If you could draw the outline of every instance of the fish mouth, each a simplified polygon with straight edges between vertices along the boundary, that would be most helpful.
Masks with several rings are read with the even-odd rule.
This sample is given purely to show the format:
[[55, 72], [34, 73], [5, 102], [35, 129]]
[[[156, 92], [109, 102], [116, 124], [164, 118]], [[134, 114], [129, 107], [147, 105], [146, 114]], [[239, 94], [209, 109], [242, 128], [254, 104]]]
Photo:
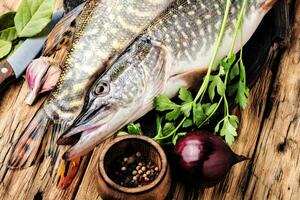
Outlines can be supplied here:
[[71, 145], [77, 142], [81, 135], [85, 135], [93, 132], [100, 128], [111, 120], [116, 112], [116, 111], [115, 107], [109, 104], [103, 104], [97, 109], [85, 109], [79, 116], [72, 127], [71, 127], [67, 133], [62, 136], [57, 140], [57, 144], [62, 145]]
[[85, 155], [91, 151], [98, 145], [102, 142], [110, 137], [131, 120], [132, 114], [130, 111], [130, 108], [114, 108], [116, 107], [111, 107], [106, 113], [106, 109], [102, 108], [97, 114], [90, 114], [94, 112], [91, 112], [84, 114], [90, 116], [96, 116], [91, 120], [93, 121], [83, 120], [87, 118], [82, 115], [77, 122], [75, 127], [74, 127], [68, 132], [58, 140], [58, 144], [67, 145], [73, 145], [63, 154], [62, 158], [66, 160], [71, 160], [79, 157]]

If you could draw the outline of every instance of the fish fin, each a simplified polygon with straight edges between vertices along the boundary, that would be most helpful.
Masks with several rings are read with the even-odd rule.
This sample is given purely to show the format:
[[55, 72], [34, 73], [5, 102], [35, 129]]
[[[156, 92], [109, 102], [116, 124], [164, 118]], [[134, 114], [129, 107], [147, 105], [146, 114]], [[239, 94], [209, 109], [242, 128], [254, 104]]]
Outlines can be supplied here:
[[[154, 48], [152, 49], [153, 51], [157, 51], [158, 50], [159, 52], [156, 59], [153, 63], [154, 68], [156, 72], [155, 71], [155, 76], [149, 76], [154, 78], [152, 81], [153, 84], [150, 85], [145, 89], [146, 95], [144, 99], [144, 104], [151, 104], [152, 106], [153, 98], [163, 92], [164, 88], [165, 87], [169, 77], [171, 70], [172, 57], [170, 51], [162, 42], [154, 40], [150, 40]], [[148, 58], [152, 59], [152, 55]], [[151, 49], [149, 53], [150, 54], [151, 53]]]
[[277, 1], [278, 0], [265, 0], [260, 6], [260, 10], [264, 12], [268, 12], [275, 4]]
[[66, 189], [71, 184], [75, 177], [80, 167], [81, 159], [82, 158], [71, 159], [73, 160], [66, 161], [62, 159], [62, 155], [65, 153], [68, 148], [68, 146], [61, 146], [56, 144], [56, 142], [61, 135], [68, 129], [69, 125], [66, 123], [61, 122], [59, 123], [55, 123], [51, 125], [51, 134], [46, 150], [46, 158], [47, 156], [51, 157], [51, 170], [50, 172], [52, 179], [56, 184], [59, 189]]
[[68, 161], [62, 159], [62, 155], [65, 153], [68, 148], [68, 146], [61, 146], [55, 145], [59, 147], [55, 150], [55, 154], [51, 161], [51, 168], [52, 166], [50, 173], [53, 181], [59, 189], [65, 189], [69, 186], [70, 186], [72, 182], [76, 176], [81, 164], [81, 158], [78, 158]]
[[151, 60], [154, 58], [152, 56], [148, 57], [150, 58], [155, 70], [155, 75], [149, 76], [154, 78], [150, 81], [154, 84], [149, 84], [145, 89], [145, 93], [144, 100], [140, 102], [140, 105], [135, 106], [138, 108], [135, 113], [128, 121], [128, 123], [137, 120], [148, 112], [153, 108], [153, 99], [164, 91], [166, 86], [167, 86], [168, 80], [171, 73], [171, 65], [173, 57], [170, 55], [172, 55], [170, 50], [162, 42], [155, 40], [151, 40], [151, 43], [154, 47], [150, 50], [149, 55], [151, 54], [151, 51], [158, 51], [158, 53], [155, 61]]
[[48, 128], [51, 121], [47, 116], [44, 110], [40, 110], [35, 116], [25, 130], [22, 136], [14, 147], [13, 152], [10, 158], [9, 163], [10, 168], [24, 168], [32, 166], [35, 162], [40, 160], [45, 150], [48, 138], [49, 138], [50, 132]]
[[56, 182], [57, 187], [60, 189], [64, 189], [68, 188], [73, 181], [77, 174], [79, 170], [81, 161], [83, 159], [79, 158], [81, 157], [70, 160], [71, 161], [67, 160], [60, 159], [61, 163], [59, 165], [56, 177], [57, 177]]
[[45, 153], [46, 155], [46, 157], [52, 157], [54, 161], [55, 160], [58, 158], [58, 149], [59, 149], [57, 144], [56, 143], [56, 142], [61, 135], [66, 131], [69, 126], [67, 123], [60, 122], [58, 123], [52, 123], [49, 128], [51, 133], [49, 140], [49, 141], [47, 144]]
[[207, 67], [200, 67], [194, 70], [179, 74], [173, 76], [168, 80], [167, 85], [164, 91], [164, 94], [171, 98], [175, 96], [178, 92], [181, 87], [191, 88], [192, 87], [197, 87], [202, 80], [204, 75], [207, 73]]
[[52, 56], [56, 53], [59, 53], [63, 55], [55, 56], [56, 57], [60, 57], [56, 60], [64, 60], [63, 58], [70, 49], [71, 47], [72, 42], [73, 42], [76, 30], [76, 20], [77, 18], [81, 13], [84, 7], [85, 3], [82, 4], [78, 6], [70, 12], [61, 20], [58, 23], [51, 32], [48, 36], [42, 54], [47, 57]]
[[50, 173], [54, 180], [58, 180], [57, 181], [58, 186], [62, 189], [64, 189], [70, 185], [75, 177], [80, 166], [80, 159], [65, 161], [62, 159], [62, 155], [66, 152], [67, 147], [59, 146], [56, 143], [57, 138], [66, 130], [68, 126], [67, 123], [55, 124], [47, 115], [42, 108], [34, 117], [24, 131], [23, 134], [14, 147], [12, 155], [10, 156], [9, 165], [10, 168], [26, 168], [31, 166], [40, 161], [43, 155], [51, 157], [51, 169]]

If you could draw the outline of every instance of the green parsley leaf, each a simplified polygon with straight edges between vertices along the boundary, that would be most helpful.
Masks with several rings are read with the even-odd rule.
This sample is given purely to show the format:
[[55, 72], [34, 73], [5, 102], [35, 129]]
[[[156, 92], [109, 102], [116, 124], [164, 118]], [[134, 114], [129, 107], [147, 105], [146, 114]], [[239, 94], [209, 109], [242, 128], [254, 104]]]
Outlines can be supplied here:
[[221, 60], [220, 65], [221, 66], [224, 68], [225, 72], [227, 72], [235, 61], [236, 60], [236, 56], [234, 53], [230, 58], [226, 57], [225, 58]]
[[189, 91], [184, 87], [182, 87], [182, 89], [181, 87], [179, 91], [179, 95], [178, 97], [183, 101], [187, 103], [189, 103], [193, 101], [193, 97], [191, 92]]
[[125, 131], [119, 131], [117, 134], [117, 136], [121, 136], [130, 134], [135, 135], [142, 135], [141, 125], [139, 123], [135, 124], [133, 123], [129, 123], [127, 126], [127, 132]]
[[154, 101], [155, 106], [157, 111], [162, 111], [173, 110], [179, 107], [180, 107], [180, 106], [171, 101], [166, 95], [161, 95], [157, 97], [156, 97]]
[[191, 113], [191, 110], [193, 106], [193, 104], [191, 101], [190, 103], [186, 103], [181, 106], [181, 110], [185, 117], [189, 117]]
[[163, 136], [162, 126], [162, 123], [163, 117], [161, 117], [158, 115], [156, 115], [156, 136], [154, 138], [155, 140], [159, 140], [157, 139]]
[[215, 92], [216, 82], [212, 81], [208, 89], [208, 92], [210, 100], [213, 101], [215, 96]]
[[173, 146], [174, 144], [175, 146], [178, 140], [179, 139], [187, 134], [186, 132], [183, 132], [176, 134], [172, 139]]
[[[239, 119], [235, 116], [231, 115], [227, 116], [225, 116], [225, 118], [220, 121], [215, 128], [215, 132], [219, 132], [219, 129], [220, 131], [220, 135], [224, 137], [225, 137], [225, 141], [230, 145], [233, 144], [234, 140], [234, 137], [237, 136], [238, 120]], [[220, 126], [222, 122], [222, 126], [221, 130], [220, 130]]]
[[241, 58], [239, 63], [240, 69], [240, 79], [243, 81], [245, 81], [246, 77], [245, 78], [246, 75], [245, 70], [245, 66], [242, 59]]
[[225, 73], [224, 67], [220, 66], [218, 75], [222, 76], [226, 75], [226, 71]]
[[238, 128], [239, 120], [237, 116], [233, 115], [229, 115], [228, 118], [229, 122], [233, 125], [233, 127], [237, 129]]
[[247, 105], [249, 93], [249, 89], [240, 79], [239, 82], [238, 82], [234, 84], [229, 86], [227, 92], [229, 96], [234, 96], [232, 95], [236, 94], [235, 101], [235, 103], [241, 107], [241, 108], [245, 109]]
[[204, 111], [206, 116], [209, 116], [214, 113], [214, 112], [218, 105], [218, 103], [213, 103], [215, 104], [206, 103], [208, 104], [204, 104], [203, 107]]
[[211, 81], [210, 85], [208, 89], [209, 96], [211, 101], [213, 101], [215, 96], [215, 90], [216, 88], [218, 93], [221, 97], [222, 96], [225, 94], [226, 88], [226, 87], [224, 83], [220, 77], [221, 76], [217, 75], [211, 77]]
[[228, 58], [227, 59], [227, 63], [230, 65], [228, 66], [232, 66], [236, 59], [236, 55], [234, 54], [232, 54], [232, 56]]
[[191, 127], [193, 124], [193, 120], [189, 119], [186, 119], [183, 124], [182, 127], [185, 128]]
[[173, 131], [174, 131], [176, 127], [175, 127], [174, 123], [168, 122], [164, 125], [163, 130], [164, 131], [162, 131], [164, 136], [168, 135], [169, 134]]
[[198, 126], [205, 120], [206, 116], [204, 113], [204, 111], [202, 106], [199, 102], [198, 104], [194, 104], [193, 107], [193, 121], [196, 126]]
[[246, 85], [245, 86], [243, 82], [239, 81], [237, 85], [237, 94], [235, 99], [235, 103], [238, 104], [241, 108], [245, 109], [246, 108], [249, 94], [249, 89]]
[[223, 96], [225, 94], [226, 88], [225, 84], [224, 83], [220, 77], [218, 77], [217, 87], [217, 91], [220, 96]]
[[179, 106], [178, 108], [176, 108], [172, 111], [168, 112], [165, 117], [166, 120], [170, 121], [174, 121], [178, 119], [181, 113], [181, 110]]
[[118, 138], [120, 136], [128, 135], [128, 133], [124, 131], [119, 131], [117, 134]]
[[140, 135], [142, 134], [141, 125], [139, 123], [135, 124], [133, 123], [129, 123], [127, 126], [128, 133], [131, 134]]
[[233, 54], [230, 58], [226, 57], [221, 60], [220, 65], [221, 66], [224, 68], [225, 72], [227, 72], [235, 61], [236, 59], [236, 55]]
[[229, 75], [229, 79], [230, 81], [234, 79], [235, 77], [239, 76], [239, 74], [240, 72], [238, 63], [236, 63], [232, 68], [230, 71]]

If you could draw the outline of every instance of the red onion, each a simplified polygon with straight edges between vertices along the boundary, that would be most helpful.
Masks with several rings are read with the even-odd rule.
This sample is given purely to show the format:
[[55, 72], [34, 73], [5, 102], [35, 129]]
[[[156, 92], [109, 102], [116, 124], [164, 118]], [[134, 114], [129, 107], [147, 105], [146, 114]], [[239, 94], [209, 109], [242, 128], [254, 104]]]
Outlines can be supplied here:
[[185, 181], [206, 187], [210, 187], [216, 184], [222, 180], [222, 179], [228, 172], [234, 164], [238, 163], [247, 159], [246, 157], [242, 156], [236, 155], [224, 141], [219, 137], [209, 133], [205, 131], [196, 130], [180, 139], [177, 143], [174, 150], [175, 157], [174, 162], [175, 167], [178, 171], [177, 174], [180, 174], [180, 178]]

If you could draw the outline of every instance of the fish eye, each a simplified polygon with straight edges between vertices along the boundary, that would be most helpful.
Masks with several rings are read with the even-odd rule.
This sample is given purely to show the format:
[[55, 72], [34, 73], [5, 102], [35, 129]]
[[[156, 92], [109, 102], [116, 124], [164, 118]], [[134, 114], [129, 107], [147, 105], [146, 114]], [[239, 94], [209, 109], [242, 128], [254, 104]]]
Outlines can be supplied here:
[[110, 90], [109, 84], [106, 82], [102, 82], [98, 83], [94, 89], [94, 95], [97, 96], [104, 96], [108, 94]]

